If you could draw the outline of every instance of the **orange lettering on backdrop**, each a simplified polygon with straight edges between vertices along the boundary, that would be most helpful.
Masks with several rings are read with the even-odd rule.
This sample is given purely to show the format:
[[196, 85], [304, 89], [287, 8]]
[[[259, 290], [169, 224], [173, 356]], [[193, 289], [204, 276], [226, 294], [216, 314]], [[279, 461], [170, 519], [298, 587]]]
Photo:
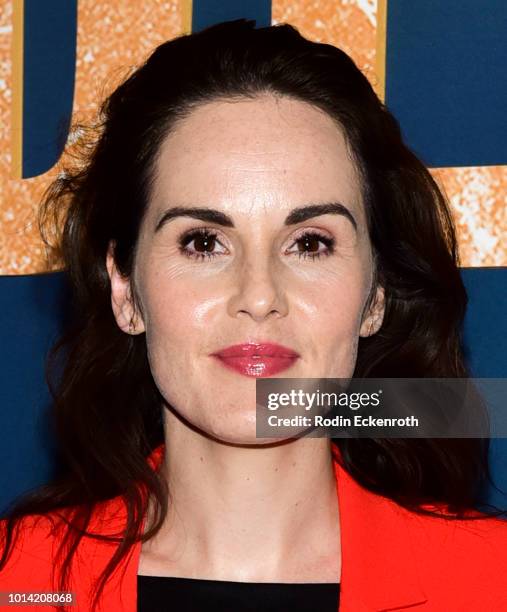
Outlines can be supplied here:
[[[99, 101], [109, 91], [158, 44], [188, 30], [190, 0], [152, 0], [145, 2], [130, 0], [111, 0], [101, 3], [94, 0], [79, 0], [76, 81], [74, 120], [88, 121], [93, 119]], [[0, 151], [0, 274], [30, 274], [47, 270], [44, 253], [35, 223], [37, 204], [46, 188], [58, 171], [57, 166], [43, 176], [25, 180], [12, 179], [11, 169], [12, 81], [12, 36], [13, 4], [11, 0], [0, 3]], [[471, 168], [449, 168], [434, 170], [433, 175], [446, 191], [454, 211], [459, 232], [462, 266], [507, 266], [507, 245], [500, 240], [507, 230], [507, 219], [503, 195], [507, 190], [507, 166], [491, 166]], [[339, 46], [351, 55], [381, 96], [383, 77], [381, 64], [377, 66], [377, 30], [382, 33], [382, 10], [385, 6], [385, 0], [378, 1], [379, 15], [374, 3], [345, 0], [321, 0], [317, 3], [306, 0], [272, 0], [273, 23], [290, 22], [310, 38]], [[79, 138], [79, 134], [71, 130], [70, 140]]]

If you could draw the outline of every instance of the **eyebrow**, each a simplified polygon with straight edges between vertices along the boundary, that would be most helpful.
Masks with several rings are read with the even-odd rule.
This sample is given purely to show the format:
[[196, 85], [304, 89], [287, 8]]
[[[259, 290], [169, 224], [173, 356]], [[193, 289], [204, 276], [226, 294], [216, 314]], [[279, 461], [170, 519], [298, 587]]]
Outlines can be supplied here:
[[[226, 227], [235, 227], [233, 220], [230, 216], [218, 210], [205, 207], [185, 207], [178, 206], [172, 207], [165, 211], [155, 227], [155, 232], [159, 231], [162, 227], [172, 220], [178, 217], [189, 217], [206, 222], [213, 223]], [[296, 208], [291, 211], [284, 221], [284, 225], [293, 225], [321, 215], [330, 214], [338, 215], [346, 217], [352, 224], [357, 232], [357, 223], [354, 217], [348, 208], [342, 204], [337, 202], [317, 204], [311, 204]]]

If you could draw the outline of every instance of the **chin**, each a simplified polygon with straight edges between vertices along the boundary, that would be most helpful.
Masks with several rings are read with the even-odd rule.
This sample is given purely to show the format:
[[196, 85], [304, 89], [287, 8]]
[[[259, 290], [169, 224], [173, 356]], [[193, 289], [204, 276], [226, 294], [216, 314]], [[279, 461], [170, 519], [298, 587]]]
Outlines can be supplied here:
[[[244, 417], [242, 422], [233, 423], [233, 416], [227, 420], [205, 429], [201, 429], [202, 433], [208, 437], [221, 443], [233, 446], [263, 446], [279, 444], [287, 441], [292, 438], [266, 438], [256, 437], [256, 430], [255, 415], [252, 417]], [[236, 422], [238, 416], [236, 414]]]

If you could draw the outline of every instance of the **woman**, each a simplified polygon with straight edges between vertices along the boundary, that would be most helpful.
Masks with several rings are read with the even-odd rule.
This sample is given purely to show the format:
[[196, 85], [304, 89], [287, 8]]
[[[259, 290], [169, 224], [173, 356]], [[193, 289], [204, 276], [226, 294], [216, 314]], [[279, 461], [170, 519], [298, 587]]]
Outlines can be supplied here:
[[459, 274], [455, 234], [448, 205], [425, 167], [402, 142], [398, 126], [349, 57], [332, 46], [310, 42], [289, 25], [254, 29], [254, 22], [240, 19], [165, 43], [109, 97], [102, 109], [103, 122], [96, 146], [85, 147], [86, 165], [63, 173], [48, 192], [43, 213], [45, 223], [63, 215], [62, 253], [76, 291], [77, 324], [64, 341], [65, 367], [55, 394], [55, 417], [64, 468], [57, 480], [17, 505], [3, 524], [5, 537], [0, 569], [0, 591], [73, 591], [78, 610], [192, 609], [337, 610], [348, 612], [411, 608], [431, 611], [506, 610], [507, 522], [475, 512], [480, 484], [488, 477], [485, 443], [477, 439], [257, 439], [255, 433], [255, 382], [258, 377], [318, 378], [377, 377], [467, 377], [459, 338], [467, 297]]

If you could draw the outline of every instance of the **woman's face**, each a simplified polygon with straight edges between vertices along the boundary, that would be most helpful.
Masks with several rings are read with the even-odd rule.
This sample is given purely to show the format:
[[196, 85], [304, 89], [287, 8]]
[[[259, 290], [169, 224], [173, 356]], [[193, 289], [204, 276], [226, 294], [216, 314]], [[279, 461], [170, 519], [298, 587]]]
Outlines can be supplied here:
[[145, 331], [151, 370], [162, 395], [178, 414], [203, 432], [226, 442], [255, 443], [255, 379], [260, 376], [295, 378], [349, 378], [354, 371], [359, 336], [376, 333], [383, 317], [383, 291], [378, 289], [375, 309], [363, 314], [373, 277], [373, 264], [358, 176], [340, 129], [327, 114], [303, 102], [265, 94], [256, 98], [208, 103], [192, 111], [164, 141], [158, 157], [152, 197], [141, 228], [132, 280], [120, 277], [109, 255], [108, 266], [112, 280], [113, 306], [119, 326], [127, 332], [133, 315], [131, 291], [135, 293], [140, 307], [133, 319], [136, 334]]

